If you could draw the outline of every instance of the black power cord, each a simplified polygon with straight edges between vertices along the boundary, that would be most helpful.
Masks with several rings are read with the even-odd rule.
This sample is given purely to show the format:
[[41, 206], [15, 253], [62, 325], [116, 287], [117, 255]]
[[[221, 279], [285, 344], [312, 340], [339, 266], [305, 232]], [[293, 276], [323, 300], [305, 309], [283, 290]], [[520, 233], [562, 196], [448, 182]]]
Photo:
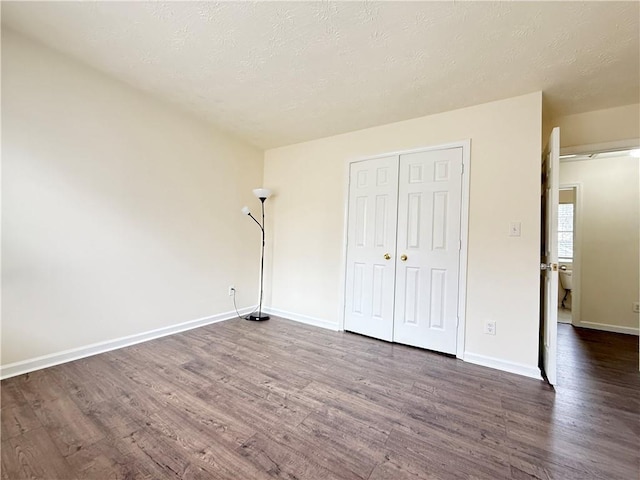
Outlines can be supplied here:
[[247, 320], [249, 316], [253, 315], [255, 313], [260, 309], [258, 308], [254, 309], [254, 310], [245, 316], [241, 316], [237, 308], [236, 303], [235, 295], [236, 293], [236, 289], [234, 288], [232, 289], [233, 295], [232, 294], [234, 309], [238, 318], [240, 319]]

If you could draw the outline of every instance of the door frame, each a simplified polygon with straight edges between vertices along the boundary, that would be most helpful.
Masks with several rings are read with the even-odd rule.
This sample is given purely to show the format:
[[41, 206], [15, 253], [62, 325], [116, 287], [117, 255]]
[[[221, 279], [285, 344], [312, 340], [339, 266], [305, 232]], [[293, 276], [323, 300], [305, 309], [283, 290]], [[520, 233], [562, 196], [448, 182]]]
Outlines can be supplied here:
[[638, 148], [640, 145], [640, 138], [633, 138], [617, 141], [600, 143], [576, 145], [560, 148], [560, 155], [572, 155], [589, 154], [613, 151], [618, 150], [625, 150]]
[[349, 173], [351, 164], [373, 159], [421, 152], [442, 150], [454, 148], [462, 148], [462, 162], [463, 166], [461, 194], [460, 241], [461, 241], [459, 261], [458, 282], [458, 318], [456, 348], [456, 358], [463, 359], [465, 348], [467, 283], [468, 255], [469, 205], [470, 181], [470, 163], [471, 139], [402, 150], [392, 151], [370, 155], [347, 158], [344, 163], [343, 180], [343, 195], [344, 199], [343, 212], [343, 245], [341, 259], [341, 278], [339, 284], [339, 331], [345, 331], [345, 309], [347, 254], [348, 213], [349, 191]]
[[[559, 190], [574, 189], [575, 193], [574, 208], [574, 225], [572, 275], [573, 288], [571, 292], [571, 325], [579, 326], [581, 313], [580, 300], [581, 302], [581, 264], [582, 216], [582, 184], [578, 182], [572, 183], [559, 183]], [[559, 166], [562, 166], [562, 159]]]

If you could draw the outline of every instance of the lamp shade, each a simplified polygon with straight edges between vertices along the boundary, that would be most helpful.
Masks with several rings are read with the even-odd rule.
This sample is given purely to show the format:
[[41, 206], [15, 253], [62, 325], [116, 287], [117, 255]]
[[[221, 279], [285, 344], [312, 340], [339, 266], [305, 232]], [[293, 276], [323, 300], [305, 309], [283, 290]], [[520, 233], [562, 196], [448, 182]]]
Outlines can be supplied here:
[[269, 198], [272, 194], [272, 192], [270, 189], [262, 188], [257, 188], [259, 189], [254, 189], [253, 192], [256, 197], [260, 199], [265, 199]]
[[244, 215], [248, 215], [250, 214], [250, 210], [249, 207], [245, 206], [243, 207], [242, 207], [241, 211]]

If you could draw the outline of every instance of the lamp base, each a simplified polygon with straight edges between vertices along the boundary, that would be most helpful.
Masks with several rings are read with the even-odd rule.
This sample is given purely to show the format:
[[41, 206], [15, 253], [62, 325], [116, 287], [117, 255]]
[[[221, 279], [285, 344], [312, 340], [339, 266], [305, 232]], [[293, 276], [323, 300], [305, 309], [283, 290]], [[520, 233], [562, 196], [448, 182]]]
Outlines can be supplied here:
[[265, 321], [270, 319], [270, 316], [266, 315], [250, 315], [247, 317], [245, 317], [245, 319], [253, 321]]

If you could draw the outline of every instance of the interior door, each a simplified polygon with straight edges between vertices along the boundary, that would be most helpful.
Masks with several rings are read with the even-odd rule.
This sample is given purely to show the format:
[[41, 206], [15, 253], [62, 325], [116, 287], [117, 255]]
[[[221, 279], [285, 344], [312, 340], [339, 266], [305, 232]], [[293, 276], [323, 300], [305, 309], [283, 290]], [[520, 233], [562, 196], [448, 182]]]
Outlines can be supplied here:
[[462, 147], [400, 155], [396, 276], [396, 293], [394, 323], [394, 341], [415, 346], [452, 354], [456, 354], [458, 315], [458, 281], [459, 277], [461, 204], [463, 161]]
[[557, 126], [552, 131], [542, 162], [542, 216], [543, 240], [541, 264], [541, 283], [545, 286], [541, 289], [542, 297], [541, 302], [542, 366], [549, 383], [554, 386], [557, 382], [557, 320], [558, 298], [558, 215], [559, 193], [559, 160], [560, 132]]
[[362, 334], [389, 341], [393, 341], [393, 326], [397, 211], [398, 166], [398, 156], [384, 157], [350, 164], [347, 245], [347, 259], [345, 309], [345, 330]]

